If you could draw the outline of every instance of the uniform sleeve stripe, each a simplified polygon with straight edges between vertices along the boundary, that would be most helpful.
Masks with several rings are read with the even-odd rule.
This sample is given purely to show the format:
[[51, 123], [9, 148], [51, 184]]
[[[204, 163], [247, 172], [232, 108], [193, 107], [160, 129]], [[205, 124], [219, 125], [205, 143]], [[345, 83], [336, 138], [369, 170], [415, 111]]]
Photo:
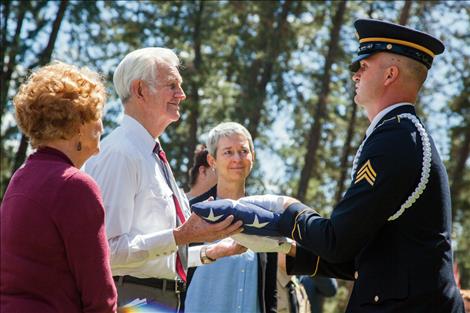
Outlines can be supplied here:
[[314, 272], [311, 276], [312, 277], [316, 276], [316, 275], [318, 271], [319, 264], [320, 258], [320, 256], [317, 256], [317, 260]]

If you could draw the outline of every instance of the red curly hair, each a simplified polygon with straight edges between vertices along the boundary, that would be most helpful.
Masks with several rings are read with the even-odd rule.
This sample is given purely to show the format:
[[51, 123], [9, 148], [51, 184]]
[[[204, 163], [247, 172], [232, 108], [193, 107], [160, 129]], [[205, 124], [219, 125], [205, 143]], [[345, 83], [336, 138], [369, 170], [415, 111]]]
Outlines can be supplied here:
[[62, 139], [69, 139], [78, 133], [81, 124], [100, 119], [106, 98], [106, 92], [101, 78], [97, 73], [86, 68], [82, 68], [56, 61], [37, 70], [31, 74], [26, 82], [21, 85], [19, 91], [13, 100], [15, 108], [17, 124], [23, 133], [30, 138], [33, 149], [51, 140]]

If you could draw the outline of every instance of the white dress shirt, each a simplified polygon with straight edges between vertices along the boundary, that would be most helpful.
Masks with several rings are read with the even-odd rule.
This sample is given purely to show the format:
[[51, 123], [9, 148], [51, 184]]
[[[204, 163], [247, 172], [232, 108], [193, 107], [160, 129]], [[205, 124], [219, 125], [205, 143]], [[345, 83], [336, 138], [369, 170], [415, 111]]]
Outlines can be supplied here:
[[[150, 277], [174, 280], [177, 276], [175, 266], [177, 248], [172, 230], [176, 227], [176, 211], [172, 197], [173, 193], [168, 184], [153, 152], [156, 141], [139, 122], [125, 114], [122, 124], [110, 133], [101, 143], [101, 152], [86, 163], [84, 170], [95, 179], [101, 188], [106, 214], [106, 226], [107, 236], [110, 247], [111, 266], [113, 275], [129, 275], [142, 278]], [[188, 266], [197, 266], [201, 264], [199, 247], [190, 247], [188, 255]], [[185, 215], [189, 216], [189, 205], [185, 204], [181, 207], [186, 210]]]

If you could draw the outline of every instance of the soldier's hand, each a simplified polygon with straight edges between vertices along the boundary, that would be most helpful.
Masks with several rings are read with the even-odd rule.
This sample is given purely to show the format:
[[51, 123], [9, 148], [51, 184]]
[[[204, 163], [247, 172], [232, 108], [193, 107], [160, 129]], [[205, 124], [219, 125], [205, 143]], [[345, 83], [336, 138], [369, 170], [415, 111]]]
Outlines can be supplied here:
[[281, 196], [268, 194], [266, 195], [259, 195], [244, 197], [238, 200], [241, 202], [245, 202], [253, 204], [275, 213], [281, 213], [291, 204], [295, 202], [300, 202], [293, 198], [286, 196]]
[[233, 239], [240, 244], [255, 252], [276, 252], [285, 254], [289, 252], [292, 244], [292, 240], [288, 238], [284, 237], [265, 237], [253, 235], [237, 234], [232, 236]]
[[175, 229], [174, 232], [175, 240], [177, 245], [182, 245], [197, 242], [210, 242], [228, 237], [234, 234], [242, 232], [242, 221], [237, 221], [233, 223], [234, 217], [231, 215], [220, 222], [216, 223], [209, 223], [194, 213], [192, 213], [188, 220], [183, 224]]
[[271, 195], [261, 195], [245, 197], [239, 199], [238, 201], [253, 204], [271, 212], [280, 214], [291, 204], [299, 201], [291, 197], [283, 196]]
[[283, 196], [284, 199], [283, 204], [283, 208], [284, 210], [288, 208], [287, 207], [294, 203], [300, 202], [300, 201], [294, 198], [286, 196]]

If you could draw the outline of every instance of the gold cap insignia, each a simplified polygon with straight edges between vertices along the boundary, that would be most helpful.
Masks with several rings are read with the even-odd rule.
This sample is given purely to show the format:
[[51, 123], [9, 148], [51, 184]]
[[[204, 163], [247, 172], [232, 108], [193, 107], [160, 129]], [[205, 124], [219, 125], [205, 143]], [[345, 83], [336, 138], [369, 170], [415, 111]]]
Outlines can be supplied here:
[[374, 185], [377, 174], [376, 173], [372, 167], [372, 166], [369, 159], [359, 170], [357, 173], [355, 182], [354, 183], [356, 184], [361, 181], [365, 180], [372, 186]]

